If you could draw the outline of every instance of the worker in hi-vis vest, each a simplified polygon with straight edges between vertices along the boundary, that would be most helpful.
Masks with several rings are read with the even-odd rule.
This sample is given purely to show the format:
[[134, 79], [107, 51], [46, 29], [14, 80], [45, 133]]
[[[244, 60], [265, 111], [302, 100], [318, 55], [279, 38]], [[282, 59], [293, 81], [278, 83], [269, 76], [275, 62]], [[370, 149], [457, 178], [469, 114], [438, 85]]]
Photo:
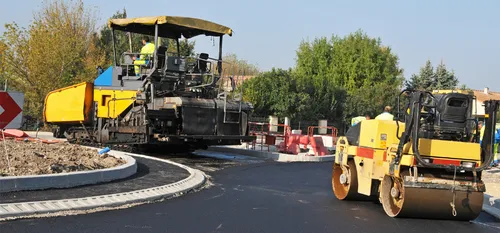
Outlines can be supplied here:
[[384, 110], [385, 111], [374, 118], [377, 120], [388, 120], [392, 121], [394, 118], [394, 116], [390, 113], [392, 108], [389, 106], [385, 106]]
[[360, 122], [364, 120], [369, 120], [370, 118], [371, 117], [367, 115], [365, 116], [360, 116], [352, 118], [351, 122], [351, 126], [354, 126]]
[[140, 65], [148, 64], [149, 63], [149, 59], [148, 58], [154, 54], [155, 48], [154, 44], [149, 42], [150, 41], [149, 37], [145, 36], [142, 40], [142, 44], [144, 45], [141, 50], [140, 52], [140, 56], [139, 58], [133, 57], [134, 63], [134, 69], [136, 76], [140, 75]]
[[494, 160], [492, 162], [491, 166], [493, 166], [495, 167], [499, 165], [498, 152], [498, 150], [500, 142], [500, 128], [496, 128], [495, 138], [494, 143], [494, 151], [493, 149]]

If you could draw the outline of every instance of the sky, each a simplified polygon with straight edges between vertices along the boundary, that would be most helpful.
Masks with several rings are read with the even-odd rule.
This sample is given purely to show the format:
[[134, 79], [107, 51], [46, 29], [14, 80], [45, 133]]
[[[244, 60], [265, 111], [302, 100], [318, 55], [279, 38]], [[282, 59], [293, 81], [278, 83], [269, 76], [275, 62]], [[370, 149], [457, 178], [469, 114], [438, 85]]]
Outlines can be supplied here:
[[[379, 37], [384, 45], [389, 46], [400, 59], [399, 64], [406, 78], [417, 72], [429, 58], [435, 67], [442, 60], [449, 70], [453, 70], [461, 83], [478, 90], [488, 87], [493, 91], [500, 91], [500, 45], [499, 41], [500, 1], [492, 0], [475, 1], [455, 0], [442, 0], [438, 1], [424, 0], [360, 0], [356, 1], [318, 0], [299, 1], [295, 0], [226, 0], [210, 1], [196, 0], [182, 1], [160, 0], [137, 1], [127, 0], [84, 0], [85, 6], [96, 10], [100, 25], [105, 25], [107, 19], [117, 11], [126, 8], [129, 17], [154, 16], [163, 15], [186, 16], [205, 19], [233, 28], [233, 36], [224, 38], [224, 53], [235, 53], [240, 58], [257, 65], [262, 70], [269, 70], [273, 67], [286, 69], [295, 65], [296, 50], [302, 40], [312, 40], [318, 37], [335, 35], [344, 36], [361, 29], [371, 37]], [[0, 8], [0, 34], [4, 31], [3, 24], [15, 21], [19, 26], [28, 26], [32, 18], [33, 12], [38, 11], [42, 0], [24, 0], [22, 1], [9, 1]], [[218, 42], [202, 36], [196, 39], [196, 52], [208, 52], [211, 57], [216, 57]]]

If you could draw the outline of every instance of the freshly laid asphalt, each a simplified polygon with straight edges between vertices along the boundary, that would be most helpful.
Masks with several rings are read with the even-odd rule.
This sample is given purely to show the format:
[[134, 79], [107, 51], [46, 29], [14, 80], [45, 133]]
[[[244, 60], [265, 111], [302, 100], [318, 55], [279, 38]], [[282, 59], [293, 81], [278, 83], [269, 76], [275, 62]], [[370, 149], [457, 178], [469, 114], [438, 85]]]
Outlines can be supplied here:
[[351, 232], [355, 233], [370, 232], [415, 232], [470, 233], [500, 232], [500, 222], [492, 217], [484, 213], [475, 221], [467, 222], [415, 219], [400, 219], [388, 217], [384, 212], [381, 205], [371, 202], [350, 202], [337, 200], [331, 190], [331, 162], [319, 163], [288, 163], [263, 162], [234, 166], [208, 173], [215, 185], [208, 189], [175, 198], [162, 202], [142, 205], [125, 209], [94, 213], [90, 214], [49, 218], [18, 220], [0, 223], [1, 232], [157, 232], [311, 232]]
[[9, 203], [33, 201], [38, 201], [62, 199], [75, 198], [111, 194], [132, 191], [154, 187], [176, 182], [186, 178], [190, 175], [186, 170], [177, 166], [153, 160], [135, 157], [137, 164], [137, 173], [127, 178], [107, 183], [98, 184], [67, 189], [52, 189], [37, 191], [25, 191], [5, 193], [0, 193], [0, 203]]

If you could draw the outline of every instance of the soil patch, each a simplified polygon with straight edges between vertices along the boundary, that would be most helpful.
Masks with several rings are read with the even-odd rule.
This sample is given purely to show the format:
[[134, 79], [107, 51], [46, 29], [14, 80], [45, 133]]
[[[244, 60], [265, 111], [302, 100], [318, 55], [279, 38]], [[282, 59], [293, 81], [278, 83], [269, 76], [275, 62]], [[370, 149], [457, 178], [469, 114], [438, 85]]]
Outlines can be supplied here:
[[4, 145], [4, 141], [0, 141], [0, 176], [12, 176], [35, 175], [48, 174], [65, 173], [77, 171], [93, 170], [114, 167], [126, 163], [126, 161], [119, 158], [116, 158], [107, 154], [99, 155], [97, 150], [82, 147], [78, 145], [70, 144], [66, 142], [62, 142], [53, 144], [48, 144], [36, 141], [24, 141], [6, 140], [7, 153], [10, 161], [10, 165], [11, 169], [8, 168], [8, 162]]

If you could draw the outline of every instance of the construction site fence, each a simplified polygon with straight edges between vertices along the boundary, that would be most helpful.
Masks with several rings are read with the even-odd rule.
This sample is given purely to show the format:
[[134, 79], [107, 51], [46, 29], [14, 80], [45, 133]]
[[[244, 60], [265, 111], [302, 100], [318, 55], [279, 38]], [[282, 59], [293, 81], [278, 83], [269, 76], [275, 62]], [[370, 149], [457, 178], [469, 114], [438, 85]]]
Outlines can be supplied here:
[[[338, 136], [338, 130], [336, 127], [330, 126], [309, 126], [308, 128], [307, 135], [310, 137], [315, 135], [324, 136], [328, 136], [332, 138], [332, 145], [336, 145], [336, 143]], [[325, 131], [324, 133], [320, 132], [321, 130]]]
[[[262, 122], [249, 122], [249, 134], [257, 137], [252, 143], [253, 149], [256, 149], [257, 144], [260, 148], [260, 150], [265, 150], [270, 151], [270, 146], [276, 146], [283, 142], [286, 150], [286, 148], [288, 138], [292, 133], [292, 126], [287, 125], [283, 124], [273, 124]], [[338, 137], [338, 129], [333, 126], [316, 126], [307, 126], [306, 130], [301, 131], [301, 135], [307, 135], [311, 137], [315, 135], [323, 136], [327, 136], [331, 137], [332, 143], [331, 145], [335, 145]], [[322, 130], [327, 132], [319, 132]]]
[[256, 140], [253, 141], [252, 144], [253, 149], [256, 149], [256, 145], [259, 145], [261, 150], [267, 149], [267, 151], [270, 151], [270, 146], [275, 146], [283, 142], [286, 146], [288, 137], [291, 133], [291, 127], [287, 125], [283, 124], [272, 124], [260, 122], [249, 122], [249, 135], [256, 136]]
[[[304, 120], [296, 120], [292, 119], [289, 125], [292, 129], [293, 130], [301, 130], [303, 134], [307, 134], [308, 127], [310, 126], [314, 126], [318, 125], [318, 121]], [[258, 116], [252, 115], [254, 116], [250, 116], [248, 121], [251, 122], [269, 123], [269, 117], [259, 116]], [[335, 127], [341, 131], [342, 127], [342, 125], [337, 122], [333, 121], [327, 121], [327, 126]], [[280, 118], [278, 123], [285, 123], [284, 118]]]

